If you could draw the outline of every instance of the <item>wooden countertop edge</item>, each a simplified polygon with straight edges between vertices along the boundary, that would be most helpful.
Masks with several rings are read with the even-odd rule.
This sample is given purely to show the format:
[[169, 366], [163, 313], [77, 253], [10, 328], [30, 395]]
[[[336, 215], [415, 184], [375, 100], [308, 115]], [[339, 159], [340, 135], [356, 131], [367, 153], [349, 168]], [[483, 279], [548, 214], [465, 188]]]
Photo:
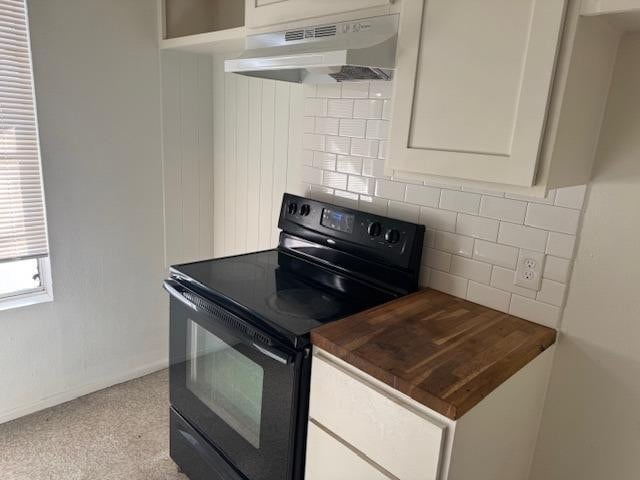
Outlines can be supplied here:
[[[429, 408], [447, 417], [455, 420], [457, 417], [456, 407], [425, 390], [418, 388], [360, 357], [354, 355], [347, 350], [342, 348], [318, 334], [311, 331], [311, 338], [312, 344], [370, 375], [380, 381], [401, 392]], [[421, 400], [415, 398], [417, 391], [421, 392], [420, 393]]]
[[452, 420], [457, 420], [488, 396], [510, 378], [543, 352], [555, 344], [557, 337], [557, 331], [546, 327], [540, 333], [531, 337], [517, 352], [517, 361], [513, 361], [513, 356], [510, 354], [491, 364], [490, 368], [505, 364], [499, 374], [492, 376], [486, 387], [471, 392], [471, 394], [459, 401], [455, 402], [440, 397], [417, 385], [412, 384], [338, 345], [315, 331], [311, 331], [311, 340], [312, 344], [370, 375], [380, 381], [406, 395], [423, 405], [443, 415]]

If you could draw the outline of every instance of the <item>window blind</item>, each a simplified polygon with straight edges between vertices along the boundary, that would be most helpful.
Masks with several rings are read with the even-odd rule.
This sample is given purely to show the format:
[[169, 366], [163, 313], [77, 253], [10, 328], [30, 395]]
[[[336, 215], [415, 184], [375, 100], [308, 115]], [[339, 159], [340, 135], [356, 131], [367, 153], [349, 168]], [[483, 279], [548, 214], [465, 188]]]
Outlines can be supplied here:
[[38, 136], [33, 88], [33, 81], [30, 44], [25, 0], [0, 0], [0, 262], [13, 259], [46, 256], [48, 249]]

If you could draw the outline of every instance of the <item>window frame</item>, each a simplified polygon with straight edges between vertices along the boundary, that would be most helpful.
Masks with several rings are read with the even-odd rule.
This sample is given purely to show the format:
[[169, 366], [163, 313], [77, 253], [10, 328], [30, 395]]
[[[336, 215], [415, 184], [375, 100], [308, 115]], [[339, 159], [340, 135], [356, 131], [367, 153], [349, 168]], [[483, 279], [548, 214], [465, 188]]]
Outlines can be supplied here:
[[51, 271], [50, 260], [49, 256], [38, 258], [38, 268], [41, 284], [39, 288], [35, 289], [6, 294], [0, 297], [0, 311], [8, 310], [53, 301], [53, 295]]

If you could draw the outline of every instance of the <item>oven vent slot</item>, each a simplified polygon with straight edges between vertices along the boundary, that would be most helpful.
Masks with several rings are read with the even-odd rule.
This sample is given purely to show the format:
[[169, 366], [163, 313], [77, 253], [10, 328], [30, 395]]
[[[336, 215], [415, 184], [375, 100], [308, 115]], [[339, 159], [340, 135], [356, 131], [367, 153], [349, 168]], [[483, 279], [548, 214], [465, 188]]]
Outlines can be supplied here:
[[198, 307], [206, 311], [224, 323], [230, 328], [241, 332], [253, 340], [266, 345], [272, 345], [271, 340], [257, 331], [251, 328], [237, 318], [236, 316], [215, 304], [210, 302], [205, 302], [199, 297], [188, 292], [184, 292], [183, 294], [187, 299]]

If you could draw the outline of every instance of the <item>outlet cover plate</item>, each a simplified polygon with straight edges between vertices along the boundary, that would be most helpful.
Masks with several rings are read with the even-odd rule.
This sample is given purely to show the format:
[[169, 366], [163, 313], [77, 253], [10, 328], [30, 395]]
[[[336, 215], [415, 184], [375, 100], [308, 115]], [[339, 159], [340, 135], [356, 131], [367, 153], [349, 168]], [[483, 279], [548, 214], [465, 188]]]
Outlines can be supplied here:
[[517, 269], [514, 278], [514, 284], [521, 287], [535, 291], [539, 291], [541, 286], [542, 274], [546, 257], [543, 253], [524, 250], [520, 250], [517, 265]]

